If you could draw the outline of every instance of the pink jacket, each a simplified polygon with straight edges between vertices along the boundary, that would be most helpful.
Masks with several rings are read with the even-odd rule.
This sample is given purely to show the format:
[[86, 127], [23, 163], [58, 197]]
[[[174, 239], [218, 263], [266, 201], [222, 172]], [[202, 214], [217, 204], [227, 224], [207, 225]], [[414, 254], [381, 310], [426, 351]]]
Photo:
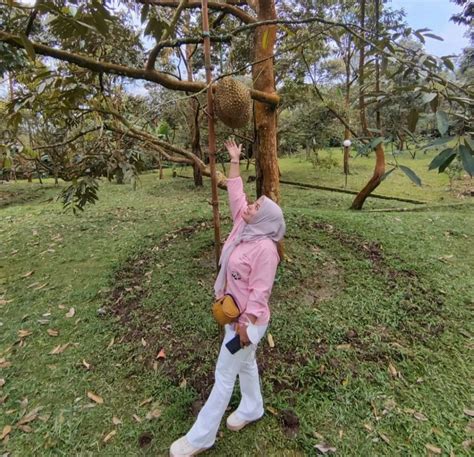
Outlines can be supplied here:
[[[243, 242], [236, 246], [229, 258], [226, 276], [226, 286], [225, 293], [231, 294], [237, 302], [243, 313], [238, 322], [247, 323], [246, 313], [256, 317], [255, 325], [263, 325], [268, 323], [270, 318], [270, 312], [268, 303], [272, 288], [279, 260], [276, 243], [268, 238], [249, 242]], [[232, 240], [241, 224], [245, 224], [241, 216], [241, 211], [247, 207], [247, 201], [243, 189], [243, 183], [241, 177], [227, 179], [229, 203], [234, 224], [228, 239]]]

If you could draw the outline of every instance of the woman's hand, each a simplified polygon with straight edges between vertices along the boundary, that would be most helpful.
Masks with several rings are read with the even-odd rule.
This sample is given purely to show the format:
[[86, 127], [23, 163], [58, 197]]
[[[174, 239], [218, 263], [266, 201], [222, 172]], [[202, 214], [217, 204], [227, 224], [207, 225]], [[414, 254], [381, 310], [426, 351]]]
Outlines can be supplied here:
[[241, 347], [245, 347], [251, 344], [247, 332], [247, 326], [239, 324], [235, 324], [235, 331], [240, 337], [240, 341]]
[[237, 145], [233, 139], [229, 139], [223, 142], [230, 156], [231, 160], [238, 161], [239, 161], [241, 153], [242, 153], [242, 144]]

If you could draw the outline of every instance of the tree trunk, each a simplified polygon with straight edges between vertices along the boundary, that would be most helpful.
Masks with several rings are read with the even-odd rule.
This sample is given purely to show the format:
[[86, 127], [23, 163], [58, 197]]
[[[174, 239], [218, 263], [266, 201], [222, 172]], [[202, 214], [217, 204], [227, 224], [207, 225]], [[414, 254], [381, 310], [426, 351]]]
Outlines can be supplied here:
[[381, 182], [381, 179], [385, 172], [385, 160], [383, 144], [381, 143], [375, 148], [376, 162], [374, 172], [372, 177], [362, 190], [358, 194], [351, 205], [351, 209], [361, 210], [365, 201], [370, 194], [376, 189]]
[[[344, 136], [345, 141], [351, 139], [351, 133], [349, 128], [350, 118], [349, 114], [350, 106], [350, 96], [351, 74], [350, 59], [351, 61], [351, 35], [348, 34], [347, 41], [347, 53], [344, 60], [345, 64], [346, 79], [345, 84], [345, 116], [347, 124], [345, 125]], [[347, 185], [347, 179], [350, 172], [349, 168], [349, 164], [350, 146], [344, 146], [343, 163], [343, 170], [345, 177], [345, 188]]]
[[[280, 199], [279, 170], [277, 160], [277, 112], [275, 107], [256, 101], [254, 107], [254, 119], [256, 132], [255, 147], [257, 196], [265, 195], [278, 203]], [[257, 63], [252, 66], [253, 87], [257, 90], [269, 93], [275, 93], [275, 83], [273, 61], [272, 57], [276, 38], [276, 25], [263, 25], [256, 28], [254, 38], [253, 61]], [[276, 20], [275, 0], [259, 0], [257, 6], [257, 21]]]
[[[361, 210], [366, 199], [378, 186], [381, 182], [381, 179], [385, 172], [385, 156], [383, 143], [379, 143], [375, 148], [376, 162], [373, 175], [369, 181], [359, 193], [351, 204], [351, 209]], [[360, 39], [359, 72], [359, 110], [361, 126], [363, 132], [366, 137], [372, 136], [369, 130], [366, 110], [365, 105], [365, 89], [364, 85], [365, 81], [364, 67], [365, 63], [365, 42]], [[360, 21], [362, 39], [365, 38], [365, 12], [366, 0], [361, 0]], [[375, 0], [376, 4], [376, 28], [378, 37], [379, 24], [380, 0]], [[378, 69], [378, 61], [376, 61], [376, 78], [375, 89], [380, 91], [380, 77]], [[380, 116], [376, 114], [376, 119], [377, 127], [380, 128]]]
[[[200, 144], [199, 114], [200, 110], [198, 101], [194, 98], [189, 99], [189, 114], [188, 119], [191, 135], [191, 147], [192, 153], [196, 155], [200, 159], [202, 159], [202, 152]], [[186, 47], [186, 59], [187, 79], [189, 82], [193, 82], [193, 70], [192, 59], [195, 49], [195, 45], [188, 44]], [[197, 163], [193, 163], [193, 173], [194, 183], [196, 187], [203, 187], [203, 180], [202, 173]]]

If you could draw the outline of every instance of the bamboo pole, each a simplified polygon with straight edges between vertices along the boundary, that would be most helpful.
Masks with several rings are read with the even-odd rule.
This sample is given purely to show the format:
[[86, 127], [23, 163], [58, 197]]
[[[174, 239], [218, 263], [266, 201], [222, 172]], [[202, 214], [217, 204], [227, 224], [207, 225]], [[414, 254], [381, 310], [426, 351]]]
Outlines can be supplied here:
[[212, 75], [210, 53], [210, 38], [208, 12], [208, 0], [202, 0], [202, 31], [204, 46], [205, 68], [206, 72], [207, 94], [208, 137], [209, 161], [211, 176], [213, 218], [215, 241], [215, 254], [216, 266], [218, 270], [221, 247], [220, 226], [219, 204], [218, 197], [216, 173], [216, 149], [215, 124], [213, 104], [212, 84]]

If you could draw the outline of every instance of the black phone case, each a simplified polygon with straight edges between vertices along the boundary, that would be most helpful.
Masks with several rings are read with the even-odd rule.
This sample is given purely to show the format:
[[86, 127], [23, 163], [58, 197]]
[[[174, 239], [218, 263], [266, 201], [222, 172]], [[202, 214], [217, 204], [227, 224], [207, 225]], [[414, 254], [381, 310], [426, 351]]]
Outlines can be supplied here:
[[231, 354], [235, 354], [237, 352], [241, 349], [240, 338], [239, 334], [238, 334], [228, 342], [226, 344], [227, 349], [229, 350]]

